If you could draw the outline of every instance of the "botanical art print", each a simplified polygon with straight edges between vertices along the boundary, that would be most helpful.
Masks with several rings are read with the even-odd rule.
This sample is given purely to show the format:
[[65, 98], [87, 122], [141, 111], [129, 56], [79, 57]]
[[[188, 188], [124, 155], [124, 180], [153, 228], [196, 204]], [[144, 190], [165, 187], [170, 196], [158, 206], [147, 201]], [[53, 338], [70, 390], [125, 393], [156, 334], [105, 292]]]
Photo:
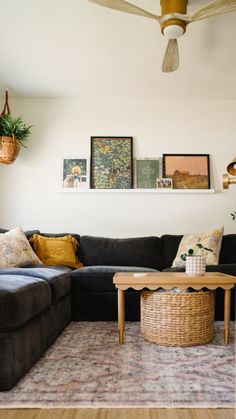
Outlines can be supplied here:
[[63, 188], [80, 189], [84, 189], [89, 188], [89, 184], [88, 173], [89, 168], [88, 159], [86, 158], [64, 158], [63, 161]]
[[186, 154], [181, 155], [179, 154], [163, 154], [163, 176], [165, 177], [172, 178], [173, 182], [173, 188], [178, 189], [209, 189], [210, 187], [209, 154], [198, 154], [194, 155]]
[[129, 189], [133, 187], [133, 173], [132, 162], [133, 156], [132, 141], [132, 137], [91, 137], [91, 188], [98, 189]]
[[139, 188], [156, 188], [157, 177], [158, 179], [159, 177], [159, 159], [155, 158], [144, 158], [142, 159], [137, 159], [136, 162], [136, 187]]

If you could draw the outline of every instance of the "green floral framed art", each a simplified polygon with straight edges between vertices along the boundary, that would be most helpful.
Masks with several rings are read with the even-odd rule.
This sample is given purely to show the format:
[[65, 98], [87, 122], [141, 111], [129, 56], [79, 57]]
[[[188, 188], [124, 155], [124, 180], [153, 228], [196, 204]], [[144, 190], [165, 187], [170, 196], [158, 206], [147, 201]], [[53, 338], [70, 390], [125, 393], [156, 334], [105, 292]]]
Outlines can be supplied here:
[[92, 189], [133, 189], [133, 137], [91, 137], [91, 162], [90, 185]]

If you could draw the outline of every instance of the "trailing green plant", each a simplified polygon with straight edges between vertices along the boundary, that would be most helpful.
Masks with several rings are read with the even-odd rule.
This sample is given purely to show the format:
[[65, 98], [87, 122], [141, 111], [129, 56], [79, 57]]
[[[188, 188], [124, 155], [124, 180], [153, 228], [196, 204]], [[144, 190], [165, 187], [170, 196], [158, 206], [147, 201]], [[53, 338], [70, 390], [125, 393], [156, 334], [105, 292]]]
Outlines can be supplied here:
[[196, 245], [199, 249], [200, 252], [196, 254], [192, 248], [188, 249], [187, 253], [185, 253], [181, 254], [181, 259], [185, 261], [188, 256], [200, 256], [198, 255], [204, 256], [205, 254], [205, 252], [213, 252], [213, 250], [209, 248], [205, 247], [200, 243], [197, 243]]
[[19, 117], [15, 118], [10, 115], [12, 114], [5, 114], [0, 117], [0, 136], [5, 136], [14, 137], [22, 146], [26, 147], [24, 143], [26, 141], [27, 141], [29, 136], [31, 132], [30, 130], [33, 126], [26, 126], [25, 122], [23, 121], [22, 117]]
[[233, 212], [229, 215], [231, 215], [233, 220], [235, 220], [236, 218], [236, 211]]

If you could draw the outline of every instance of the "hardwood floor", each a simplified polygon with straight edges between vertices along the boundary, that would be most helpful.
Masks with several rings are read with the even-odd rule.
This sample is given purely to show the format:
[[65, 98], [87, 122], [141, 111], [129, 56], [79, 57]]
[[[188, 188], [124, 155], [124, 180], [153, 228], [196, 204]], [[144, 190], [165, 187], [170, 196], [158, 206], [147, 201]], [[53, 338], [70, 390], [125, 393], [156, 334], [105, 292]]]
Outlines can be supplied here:
[[0, 409], [0, 419], [235, 419], [235, 409], [147, 409], [137, 409], [133, 408], [127, 409], [116, 408], [112, 409], [105, 408], [97, 409], [83, 408], [85, 409]]

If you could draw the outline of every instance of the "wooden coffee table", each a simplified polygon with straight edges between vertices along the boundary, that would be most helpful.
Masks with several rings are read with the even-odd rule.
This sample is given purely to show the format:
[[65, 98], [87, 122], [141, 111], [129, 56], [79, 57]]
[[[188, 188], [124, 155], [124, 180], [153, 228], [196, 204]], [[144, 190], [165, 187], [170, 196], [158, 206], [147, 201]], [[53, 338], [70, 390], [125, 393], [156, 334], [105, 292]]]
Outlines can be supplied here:
[[214, 290], [219, 287], [224, 289], [224, 340], [225, 344], [229, 344], [230, 318], [230, 298], [231, 288], [235, 287], [236, 280], [236, 276], [227, 275], [222, 273], [214, 272], [209, 272], [202, 276], [189, 276], [184, 273], [176, 272], [151, 272], [147, 273], [124, 272], [120, 273], [116, 273], [113, 278], [113, 282], [118, 290], [118, 318], [119, 340], [120, 345], [124, 343], [125, 315], [125, 291], [129, 288], [136, 290], [141, 290], [145, 288], [152, 290], [160, 288], [167, 290], [177, 287], [183, 290], [185, 290], [190, 287], [195, 290], [199, 290], [205, 287], [210, 290]]

